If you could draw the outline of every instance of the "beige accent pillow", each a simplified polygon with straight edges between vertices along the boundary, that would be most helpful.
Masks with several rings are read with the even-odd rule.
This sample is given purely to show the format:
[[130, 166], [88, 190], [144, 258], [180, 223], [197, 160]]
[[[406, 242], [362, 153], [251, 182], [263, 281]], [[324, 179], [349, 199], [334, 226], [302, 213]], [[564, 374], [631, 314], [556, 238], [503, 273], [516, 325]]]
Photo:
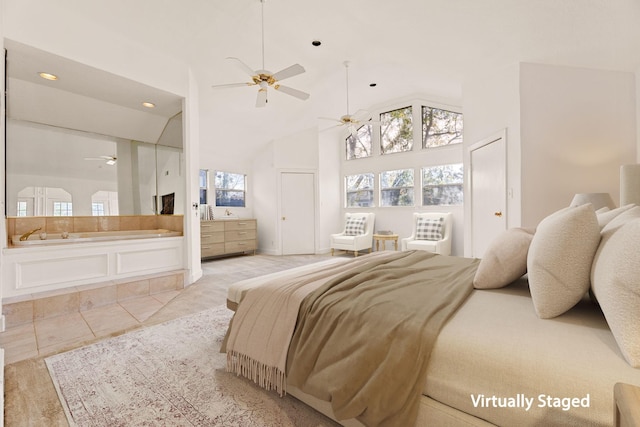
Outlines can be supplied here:
[[603, 211], [600, 210], [596, 211], [598, 222], [601, 228], [602, 228], [618, 216], [626, 211], [627, 211], [635, 206], [635, 204], [630, 204], [623, 206], [611, 210]]
[[527, 268], [530, 290], [535, 310], [539, 318], [552, 318], [564, 313], [573, 307], [589, 291], [591, 265], [600, 240], [600, 229], [592, 204], [586, 204], [581, 206], [565, 208], [550, 215], [541, 221], [532, 240], [527, 257]]
[[624, 357], [633, 368], [640, 368], [640, 218], [635, 218], [628, 221], [603, 239], [595, 257], [592, 270], [592, 288], [617, 343]]
[[487, 249], [479, 265], [475, 275], [473, 283], [475, 288], [480, 289], [491, 289], [505, 287], [525, 274], [527, 270], [527, 254], [533, 237], [534, 229], [511, 228], [498, 235], [491, 243]]

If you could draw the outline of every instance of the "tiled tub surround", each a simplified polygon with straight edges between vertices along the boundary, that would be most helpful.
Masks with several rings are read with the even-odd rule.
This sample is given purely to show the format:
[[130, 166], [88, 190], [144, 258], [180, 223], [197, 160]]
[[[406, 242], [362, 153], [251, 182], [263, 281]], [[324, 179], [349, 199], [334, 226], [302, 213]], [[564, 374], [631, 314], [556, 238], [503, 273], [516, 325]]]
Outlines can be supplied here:
[[138, 230], [145, 230], [164, 229], [183, 232], [183, 215], [134, 215], [132, 216], [86, 216], [64, 217], [7, 217], [7, 235], [9, 239], [8, 245], [11, 246], [11, 236], [23, 234], [31, 230], [41, 228], [36, 234], [43, 232], [50, 234], [59, 234], [65, 231], [69, 233]]
[[[3, 285], [2, 294], [4, 299], [48, 291], [53, 291], [98, 283], [127, 279], [133, 280], [139, 276], [183, 269], [184, 236], [73, 243], [61, 245], [38, 245], [23, 247], [11, 246], [3, 249], [2, 281]], [[156, 229], [160, 228], [182, 232], [182, 216], [159, 216], [96, 217], [53, 217], [7, 218], [7, 230], [10, 236], [21, 234], [42, 226], [46, 233], [101, 231]]]

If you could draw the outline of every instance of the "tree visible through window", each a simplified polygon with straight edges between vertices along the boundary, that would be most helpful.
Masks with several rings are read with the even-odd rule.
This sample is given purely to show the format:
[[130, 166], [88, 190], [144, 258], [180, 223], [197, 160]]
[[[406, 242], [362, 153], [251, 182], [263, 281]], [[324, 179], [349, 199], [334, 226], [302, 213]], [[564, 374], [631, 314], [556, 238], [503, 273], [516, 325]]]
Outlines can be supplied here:
[[346, 185], [346, 207], [370, 207], [374, 206], [373, 198], [374, 184], [374, 173], [366, 173], [364, 174], [350, 175], [345, 177]]
[[426, 167], [422, 169], [422, 184], [423, 206], [450, 205], [461, 205], [463, 202], [463, 164], [450, 164], [431, 167]]
[[380, 114], [381, 126], [380, 124], [381, 133], [380, 137], [381, 154], [396, 153], [398, 152], [411, 151], [413, 147], [413, 131], [412, 108], [411, 106], [399, 109]]
[[463, 114], [431, 107], [422, 106], [422, 120], [423, 148], [430, 148], [459, 143], [463, 142]]
[[403, 169], [401, 170], [385, 171], [380, 174], [380, 191], [381, 195], [380, 206], [414, 206], [414, 173], [413, 169]]
[[216, 171], [215, 180], [216, 206], [239, 207], [245, 207], [245, 195], [246, 191], [245, 182], [245, 175], [241, 174]]
[[372, 125], [366, 124], [357, 129], [356, 135], [349, 135], [346, 139], [346, 156], [347, 160], [370, 157], [372, 153]]

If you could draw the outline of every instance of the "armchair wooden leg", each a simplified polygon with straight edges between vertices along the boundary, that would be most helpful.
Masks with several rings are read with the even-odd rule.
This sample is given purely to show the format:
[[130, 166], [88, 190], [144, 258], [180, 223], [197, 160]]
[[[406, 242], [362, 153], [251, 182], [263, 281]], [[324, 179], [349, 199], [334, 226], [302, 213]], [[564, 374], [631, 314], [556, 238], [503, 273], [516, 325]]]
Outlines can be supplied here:
[[334, 256], [334, 248], [331, 248], [331, 256]]
[[354, 251], [354, 257], [357, 257], [358, 255], [358, 251], [356, 251], [358, 250]]

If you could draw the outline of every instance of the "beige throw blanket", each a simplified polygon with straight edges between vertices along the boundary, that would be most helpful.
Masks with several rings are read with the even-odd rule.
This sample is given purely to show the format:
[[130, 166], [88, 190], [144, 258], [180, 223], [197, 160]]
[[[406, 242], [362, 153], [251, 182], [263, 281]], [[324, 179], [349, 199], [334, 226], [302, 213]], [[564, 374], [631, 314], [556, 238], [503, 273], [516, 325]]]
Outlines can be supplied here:
[[282, 396], [286, 391], [286, 380], [285, 375], [287, 351], [296, 323], [300, 303], [305, 296], [328, 281], [355, 268], [369, 269], [375, 263], [395, 259], [401, 253], [393, 252], [379, 252], [356, 258], [352, 261], [332, 266], [288, 280], [276, 279], [248, 291], [240, 303], [229, 328], [223, 351], [227, 351], [227, 370], [252, 380], [267, 390], [275, 390]]
[[367, 426], [413, 426], [417, 416], [420, 396], [425, 384], [427, 367], [432, 347], [441, 328], [472, 291], [472, 282], [479, 260], [436, 255], [422, 251], [404, 252], [404, 256], [371, 268], [361, 266], [338, 278], [331, 280], [304, 299], [299, 311], [298, 322], [288, 353], [287, 382], [322, 400], [330, 402], [336, 418], [340, 420], [356, 418]]

